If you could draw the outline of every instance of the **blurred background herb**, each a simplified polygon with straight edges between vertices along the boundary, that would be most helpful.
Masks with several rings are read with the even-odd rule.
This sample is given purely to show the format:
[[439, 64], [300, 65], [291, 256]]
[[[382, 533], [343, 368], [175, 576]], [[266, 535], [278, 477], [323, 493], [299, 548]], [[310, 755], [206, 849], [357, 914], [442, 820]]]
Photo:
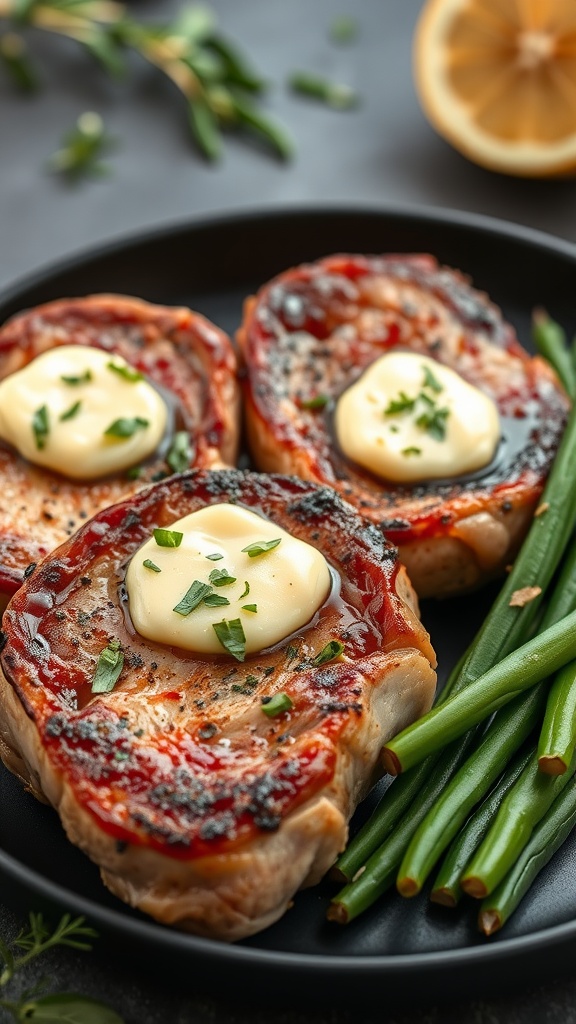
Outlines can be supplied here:
[[[30, 59], [25, 36], [30, 29], [52, 32], [76, 41], [112, 76], [121, 77], [127, 73], [125, 57], [128, 50], [134, 51], [170, 79], [185, 101], [190, 130], [199, 149], [208, 160], [217, 160], [222, 153], [224, 129], [245, 130], [261, 138], [273, 153], [287, 160], [293, 153], [292, 142], [285, 130], [261, 110], [260, 102], [268, 86], [236, 46], [220, 33], [214, 13], [202, 4], [187, 5], [169, 22], [162, 24], [145, 24], [133, 18], [125, 5], [111, 0], [0, 0], [0, 62], [19, 88], [30, 91], [38, 87], [38, 77]], [[75, 139], [67, 141], [57, 160], [66, 160], [65, 151], [78, 150]], [[94, 168], [94, 160], [82, 162], [82, 169]]]

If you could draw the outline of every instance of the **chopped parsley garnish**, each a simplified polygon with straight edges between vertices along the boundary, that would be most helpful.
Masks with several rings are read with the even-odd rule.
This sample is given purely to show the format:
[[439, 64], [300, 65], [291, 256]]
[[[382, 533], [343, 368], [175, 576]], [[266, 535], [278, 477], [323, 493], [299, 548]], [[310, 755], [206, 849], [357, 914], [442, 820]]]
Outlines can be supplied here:
[[253, 558], [272, 550], [280, 544], [282, 538], [277, 538], [269, 541], [255, 542], [240, 550], [248, 554], [249, 557]]
[[175, 432], [170, 449], [166, 457], [166, 461], [171, 470], [175, 473], [181, 473], [188, 469], [191, 463], [193, 456], [190, 440], [190, 434], [186, 431]]
[[49, 426], [48, 411], [45, 404], [34, 412], [32, 420], [32, 428], [35, 438], [36, 446], [39, 450], [44, 449], [49, 431]]
[[418, 456], [422, 454], [422, 450], [419, 448], [414, 446], [410, 446], [402, 449], [401, 454], [406, 457], [414, 456]]
[[255, 604], [247, 604], [242, 606], [242, 609], [252, 613], [257, 613], [257, 605]]
[[250, 585], [248, 581], [245, 581], [245, 588], [241, 595], [240, 594], [239, 600], [243, 599], [244, 598], [249, 595], [250, 591]]
[[330, 640], [325, 646], [319, 654], [312, 661], [313, 666], [317, 667], [338, 658], [344, 652], [344, 644], [337, 640]]
[[213, 607], [229, 605], [230, 603], [229, 599], [221, 595], [213, 593], [209, 593], [204, 599], [204, 604], [209, 607]]
[[119, 365], [112, 362], [107, 363], [107, 368], [120, 376], [126, 381], [131, 383], [139, 381], [144, 379], [144, 375], [139, 371], [125, 365]]
[[119, 641], [114, 638], [109, 644], [100, 654], [97, 663], [91, 687], [92, 693], [107, 693], [112, 691], [119, 677], [123, 667], [124, 661], [124, 655]]
[[71, 386], [75, 386], [90, 382], [92, 379], [92, 373], [88, 368], [83, 374], [76, 376], [70, 376], [62, 375], [60, 379], [65, 383]]
[[438, 394], [444, 390], [443, 387], [434, 375], [428, 366], [424, 365], [422, 367], [424, 375], [424, 381], [423, 386], [429, 388], [433, 391]]
[[279, 692], [270, 697], [263, 697], [261, 704], [262, 711], [269, 717], [274, 717], [284, 712], [291, 710], [294, 706], [293, 702], [286, 692]]
[[320, 394], [312, 398], [305, 400], [301, 400], [299, 404], [302, 409], [309, 410], [315, 410], [322, 409], [329, 403], [329, 396], [322, 394]]
[[70, 408], [60, 415], [59, 420], [62, 421], [66, 421], [71, 419], [75, 417], [78, 413], [81, 407], [81, 401], [79, 400], [73, 404]]
[[132, 480], [136, 480], [142, 475], [143, 471], [143, 466], [133, 466], [126, 471], [126, 475], [127, 479]]
[[212, 588], [208, 585], [195, 580], [190, 587], [184, 596], [173, 609], [173, 611], [183, 616], [187, 616], [211, 594]]
[[213, 624], [213, 628], [219, 641], [223, 648], [237, 660], [243, 662], [245, 658], [246, 639], [241, 621], [238, 618], [233, 620], [222, 620], [221, 622]]
[[158, 546], [172, 548], [178, 548], [182, 542], [183, 536], [182, 532], [161, 528], [155, 528], [153, 531], [154, 538]]
[[400, 391], [398, 398], [390, 400], [389, 404], [384, 411], [384, 415], [396, 415], [403, 412], [412, 411], [414, 408], [416, 402], [416, 398], [410, 398], [405, 392]]
[[222, 553], [212, 553], [205, 556], [208, 559], [212, 561], [217, 561], [223, 559], [224, 555], [220, 554]]
[[436, 440], [441, 441], [445, 439], [446, 433], [446, 421], [450, 411], [447, 407], [439, 408], [435, 407], [428, 412], [422, 413], [416, 420], [416, 424], [428, 433], [432, 437]]
[[131, 437], [138, 430], [147, 428], [149, 425], [149, 421], [140, 417], [121, 417], [111, 423], [109, 427], [104, 431], [104, 435], [117, 438], [123, 439]]
[[236, 582], [236, 578], [229, 575], [227, 569], [218, 569], [216, 568], [209, 573], [209, 580], [214, 586], [219, 587], [230, 585]]
[[151, 570], [156, 573], [160, 573], [161, 569], [150, 559], [145, 559], [143, 562], [143, 566]]

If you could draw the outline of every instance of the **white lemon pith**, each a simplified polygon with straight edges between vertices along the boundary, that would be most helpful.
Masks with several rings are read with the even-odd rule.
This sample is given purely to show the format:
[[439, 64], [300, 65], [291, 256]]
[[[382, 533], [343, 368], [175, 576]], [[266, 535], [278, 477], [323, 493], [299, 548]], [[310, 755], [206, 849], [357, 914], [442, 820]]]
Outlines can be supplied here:
[[[219, 504], [205, 507], [171, 524], [169, 532], [183, 535], [177, 547], [160, 546], [154, 536], [133, 555], [126, 577], [130, 614], [135, 630], [147, 639], [201, 653], [225, 654], [213, 624], [240, 620], [245, 638], [245, 653], [257, 652], [276, 644], [309, 622], [328, 596], [331, 588], [331, 577], [325, 558], [316, 548], [294, 537], [274, 523], [241, 506]], [[188, 613], [174, 611], [194, 584], [204, 587], [208, 599], [202, 600]], [[242, 549], [255, 545], [268, 545], [279, 540], [278, 544], [253, 556]], [[215, 598], [226, 599], [226, 604], [212, 604]]]
[[415, 32], [413, 60], [415, 84], [424, 111], [436, 130], [470, 159], [493, 170], [524, 176], [551, 176], [572, 171], [576, 166], [576, 5], [570, 0], [429, 0], [423, 6]]
[[[52, 348], [0, 382], [0, 437], [14, 446], [21, 455], [35, 464], [49, 468], [71, 478], [91, 480], [124, 470], [150, 456], [158, 447], [167, 426], [167, 407], [160, 394], [119, 356], [96, 348], [76, 344]], [[123, 425], [107, 433], [117, 420], [124, 420]]]
[[500, 426], [498, 410], [493, 400], [449, 368], [427, 357], [407, 352], [390, 352], [377, 359], [352, 386], [343, 393], [337, 403], [335, 414], [335, 429], [338, 442], [345, 456], [382, 479], [404, 483], [427, 479], [451, 477], [479, 470], [492, 460], [500, 438]]

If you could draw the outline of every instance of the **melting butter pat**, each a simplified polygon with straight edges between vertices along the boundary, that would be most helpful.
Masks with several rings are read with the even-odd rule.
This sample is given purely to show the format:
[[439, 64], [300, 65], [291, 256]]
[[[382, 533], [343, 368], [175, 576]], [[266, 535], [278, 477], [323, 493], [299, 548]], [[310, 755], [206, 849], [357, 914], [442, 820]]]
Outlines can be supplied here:
[[0, 382], [0, 437], [31, 462], [54, 470], [69, 478], [90, 480], [123, 470], [145, 459], [155, 451], [166, 430], [168, 413], [166, 404], [158, 392], [120, 356], [92, 347], [76, 345], [66, 345], [53, 348], [38, 356], [23, 368]]
[[475, 471], [491, 463], [500, 439], [499, 412], [494, 401], [451, 369], [430, 358], [412, 352], [388, 352], [372, 363], [359, 379], [340, 396], [335, 411], [335, 430], [338, 443], [346, 457], [383, 479], [403, 483], [427, 479], [451, 477]]
[[[331, 576], [325, 559], [319, 551], [254, 512], [236, 505], [218, 504], [206, 507], [173, 523], [168, 530], [184, 535], [178, 547], [161, 547], [153, 537], [140, 548], [130, 562], [126, 578], [130, 615], [137, 633], [151, 640], [201, 653], [224, 654], [226, 649], [219, 640], [214, 624], [239, 620], [245, 637], [245, 653], [257, 652], [276, 644], [308, 623], [327, 598], [331, 588]], [[278, 544], [252, 557], [244, 549], [253, 545], [268, 545], [279, 540]], [[190, 612], [186, 612], [186, 594], [192, 604], [200, 592], [206, 595]], [[174, 610], [180, 604], [181, 612]]]

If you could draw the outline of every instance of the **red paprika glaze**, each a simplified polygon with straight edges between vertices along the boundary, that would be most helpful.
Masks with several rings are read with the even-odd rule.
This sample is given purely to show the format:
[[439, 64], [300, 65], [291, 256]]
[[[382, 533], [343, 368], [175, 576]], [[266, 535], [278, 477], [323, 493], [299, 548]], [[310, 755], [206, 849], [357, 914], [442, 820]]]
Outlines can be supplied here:
[[[291, 269], [271, 280], [246, 302], [243, 323], [237, 337], [246, 363], [245, 390], [249, 439], [258, 469], [287, 472], [330, 485], [381, 528], [400, 549], [414, 541], [452, 535], [460, 520], [486, 510], [506, 521], [507, 514], [524, 510], [524, 531], [540, 495], [565, 423], [569, 403], [562, 386], [544, 361], [530, 356], [521, 346], [512, 327], [503, 320], [499, 309], [460, 272], [442, 266], [430, 255], [361, 256], [343, 254]], [[423, 480], [412, 487], [382, 480], [347, 460], [339, 449], [332, 427], [334, 403], [374, 360], [393, 349], [403, 349], [433, 357], [491, 396], [499, 408], [503, 438], [493, 463], [475, 474], [443, 480]], [[328, 400], [322, 408], [307, 408], [307, 404], [319, 397]]]
[[[359, 681], [382, 679], [382, 668], [407, 648], [420, 649], [433, 665], [436, 661], [425, 629], [395, 592], [399, 567], [396, 550], [332, 490], [292, 478], [231, 470], [190, 472], [155, 485], [99, 513], [32, 573], [8, 605], [3, 624], [7, 639], [1, 658], [3, 672], [34, 723], [53, 769], [64, 776], [79, 803], [108, 835], [184, 859], [232, 850], [256, 834], [278, 828], [283, 818], [330, 782], [335, 768], [335, 745], [350, 719], [363, 714]], [[326, 556], [335, 580], [330, 597], [306, 627], [276, 646], [238, 662], [230, 656], [203, 656], [148, 641], [134, 632], [123, 583], [129, 560], [157, 527], [169, 527], [176, 520], [209, 504], [237, 502], [273, 520], [293, 535], [316, 546]], [[126, 660], [113, 692], [93, 696], [91, 684], [99, 654], [113, 638], [119, 640]], [[286, 691], [294, 708], [270, 720], [261, 709], [262, 698]], [[312, 661], [331, 639], [344, 643], [345, 657], [314, 667]]]
[[0, 448], [0, 591], [11, 595], [22, 582], [26, 568], [50, 552], [90, 516], [163, 475], [173, 474], [166, 461], [174, 431], [188, 431], [192, 452], [191, 465], [200, 468], [235, 462], [238, 442], [236, 359], [229, 337], [202, 316], [188, 309], [155, 305], [131, 297], [112, 295], [96, 295], [85, 298], [57, 300], [16, 315], [0, 329], [0, 380], [23, 367], [41, 353], [56, 346], [76, 344], [96, 347], [121, 356], [157, 386], [168, 403], [170, 426], [157, 452], [143, 465], [136, 481], [127, 472], [84, 483], [30, 463], [1, 442]]

